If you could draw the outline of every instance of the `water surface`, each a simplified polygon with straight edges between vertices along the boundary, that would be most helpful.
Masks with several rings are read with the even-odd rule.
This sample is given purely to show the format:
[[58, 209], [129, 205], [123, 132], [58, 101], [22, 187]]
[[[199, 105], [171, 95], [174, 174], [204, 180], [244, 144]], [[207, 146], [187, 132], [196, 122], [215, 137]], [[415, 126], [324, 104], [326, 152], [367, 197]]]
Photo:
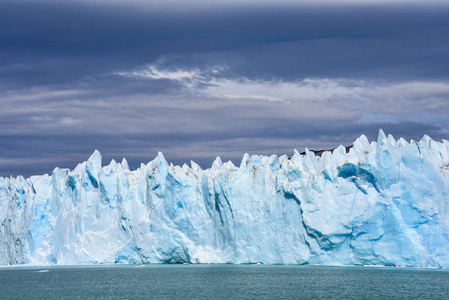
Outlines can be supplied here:
[[180, 265], [104, 266], [74, 267], [14, 267], [0, 268], [0, 299], [101, 299], [105, 298], [126, 299], [295, 299], [449, 299], [449, 270], [413, 269], [399, 268], [346, 267], [292, 266], [240, 265]]

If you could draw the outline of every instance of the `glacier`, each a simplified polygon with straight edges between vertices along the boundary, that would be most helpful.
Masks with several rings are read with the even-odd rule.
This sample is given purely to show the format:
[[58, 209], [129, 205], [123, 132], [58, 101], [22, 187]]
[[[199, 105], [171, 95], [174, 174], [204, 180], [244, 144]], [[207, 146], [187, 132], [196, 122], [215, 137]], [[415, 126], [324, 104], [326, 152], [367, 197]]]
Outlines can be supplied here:
[[396, 140], [380, 130], [377, 141], [370, 142], [363, 135], [355, 141], [349, 152], [342, 146], [318, 156], [308, 149], [303, 156], [295, 150], [293, 157], [277, 156], [244, 155], [239, 168], [230, 161], [225, 163], [218, 157], [209, 169], [204, 170], [197, 164], [179, 166], [169, 165], [161, 152], [149, 163], [131, 172], [125, 159], [102, 166], [102, 155], [96, 150], [87, 161], [80, 164], [73, 170], [56, 168], [51, 175], [10, 178], [0, 177], [0, 265], [57, 265], [120, 263], [240, 263], [399, 266], [449, 268], [449, 141], [436, 142], [426, 135], [419, 141]]

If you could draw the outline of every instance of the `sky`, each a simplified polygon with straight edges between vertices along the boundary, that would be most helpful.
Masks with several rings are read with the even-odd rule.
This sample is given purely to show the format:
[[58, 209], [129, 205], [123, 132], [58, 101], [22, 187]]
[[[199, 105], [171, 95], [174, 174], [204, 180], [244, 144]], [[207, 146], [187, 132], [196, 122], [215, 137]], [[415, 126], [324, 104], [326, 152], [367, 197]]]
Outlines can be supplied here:
[[180, 165], [194, 161], [204, 168], [208, 168], [217, 155], [238, 165], [244, 153], [270, 155], [292, 155], [294, 149], [332, 149], [341, 144], [349, 145], [362, 134], [375, 141], [380, 128], [397, 138], [419, 140], [425, 133], [436, 140], [449, 139], [449, 1], [322, 1], [157, 1], [44, 1], [0, 1], [0, 176], [50, 174], [55, 167], [73, 168], [85, 160], [97, 149], [103, 154], [103, 166], [126, 157], [132, 170], [152, 160], [161, 150], [169, 162]]

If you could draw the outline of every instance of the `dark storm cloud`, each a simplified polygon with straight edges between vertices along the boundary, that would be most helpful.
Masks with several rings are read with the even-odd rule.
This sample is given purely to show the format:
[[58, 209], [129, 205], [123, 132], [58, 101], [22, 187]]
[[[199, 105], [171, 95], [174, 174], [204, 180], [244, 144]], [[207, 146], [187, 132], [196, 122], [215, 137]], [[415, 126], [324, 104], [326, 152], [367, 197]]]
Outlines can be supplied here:
[[[152, 160], [158, 151], [163, 151], [169, 161], [179, 164], [193, 160], [205, 167], [209, 167], [216, 154], [226, 160], [232, 159], [235, 163], [239, 162], [243, 153], [278, 154], [291, 153], [294, 147], [302, 152], [304, 146], [314, 149], [326, 149], [335, 147], [341, 144], [348, 145], [362, 133], [375, 141], [379, 127], [398, 136], [418, 139], [425, 133], [437, 138], [442, 135], [438, 126], [409, 122], [359, 123], [358, 112], [349, 112], [342, 109], [326, 107], [330, 104], [273, 102], [248, 99], [244, 101], [228, 99], [224, 101], [203, 95], [189, 95], [186, 90], [183, 97], [152, 95], [146, 92], [127, 95], [115, 95], [114, 89], [107, 91], [103, 88], [98, 91], [87, 92], [81, 88], [81, 96], [74, 92], [43, 91], [34, 95], [38, 98], [17, 97], [13, 104], [19, 103], [19, 107], [8, 107], [8, 112], [0, 112], [1, 128], [11, 128], [10, 132], [3, 129], [0, 138], [0, 158], [13, 158], [1, 162], [3, 175], [50, 173], [55, 166], [73, 168], [77, 163], [83, 161], [97, 148], [102, 152], [106, 164], [113, 158], [119, 160], [126, 156], [132, 168], [138, 167], [140, 163]], [[34, 106], [36, 99], [40, 103]], [[41, 103], [46, 98], [45, 106]]]
[[217, 154], [238, 164], [243, 152], [266, 154], [292, 153], [293, 148], [325, 149], [348, 144], [363, 133], [374, 140], [380, 127], [398, 137], [418, 139], [425, 133], [437, 139], [449, 137], [449, 123], [443, 116], [448, 112], [449, 82], [449, 5], [394, 4], [344, 5], [295, 5], [290, 3], [255, 5], [232, 4], [205, 8], [197, 4], [189, 9], [181, 5], [159, 5], [134, 2], [112, 2], [0, 1], [0, 176], [50, 173], [55, 166], [72, 168], [97, 149], [103, 153], [105, 163], [126, 156], [132, 168], [152, 159], [160, 149], [170, 161], [180, 164], [193, 159], [207, 168]]
[[[103, 164], [108, 164], [112, 158], [121, 162], [122, 156], [126, 157], [132, 170], [139, 167], [142, 162], [146, 163], [154, 158], [158, 151], [162, 151], [170, 162], [181, 165], [193, 160], [205, 168], [210, 166], [216, 155], [220, 155], [223, 160], [232, 160], [235, 164], [239, 164], [243, 153], [271, 155], [293, 154], [293, 149], [304, 150], [304, 141], [308, 141], [307, 146], [310, 150], [332, 149], [341, 144], [349, 145], [363, 132], [372, 140], [376, 140], [379, 127], [395, 135], [410, 131], [413, 138], [418, 139], [427, 134], [435, 136], [439, 134], [439, 128], [435, 126], [412, 123], [379, 123], [369, 124], [353, 127], [354, 123], [335, 126], [330, 130], [326, 124], [309, 124], [299, 121], [284, 127], [280, 124], [271, 124], [258, 128], [246, 128], [241, 130], [194, 134], [171, 133], [167, 134], [153, 134], [149, 133], [128, 135], [103, 134], [77, 135], [56, 134], [50, 135], [42, 134], [6, 136], [0, 136], [0, 156], [13, 159], [0, 160], [2, 167], [3, 176], [23, 174], [28, 175], [50, 173], [56, 167], [65, 167], [73, 169], [77, 163], [86, 160], [92, 153], [94, 149], [99, 149], [103, 156]], [[39, 153], [38, 159], [22, 150], [18, 153], [18, 149], [32, 149], [31, 153]]]
[[[147, 9], [139, 10], [139, 7], [99, 3], [50, 2], [9, 2], [1, 4], [0, 19], [2, 46], [0, 61], [2, 67], [0, 75], [3, 82], [22, 84], [52, 84], [81, 78], [88, 75], [106, 73], [127, 68], [154, 61], [161, 55], [179, 55], [181, 64], [186, 65], [198, 62], [190, 59], [192, 54], [206, 54], [210, 63], [220, 58], [224, 63], [234, 65], [227, 55], [232, 54], [243, 57], [244, 63], [237, 66], [235, 72], [248, 77], [272, 76], [284, 79], [313, 76], [381, 76], [380, 70], [384, 69], [388, 72], [402, 72], [403, 76], [447, 76], [445, 68], [440, 62], [447, 58], [449, 27], [448, 9], [418, 6], [331, 6], [325, 9], [321, 7], [262, 7], [234, 9], [191, 11], [185, 13], [170, 10], [154, 11]], [[225, 52], [224, 56], [215, 55], [215, 52]]]

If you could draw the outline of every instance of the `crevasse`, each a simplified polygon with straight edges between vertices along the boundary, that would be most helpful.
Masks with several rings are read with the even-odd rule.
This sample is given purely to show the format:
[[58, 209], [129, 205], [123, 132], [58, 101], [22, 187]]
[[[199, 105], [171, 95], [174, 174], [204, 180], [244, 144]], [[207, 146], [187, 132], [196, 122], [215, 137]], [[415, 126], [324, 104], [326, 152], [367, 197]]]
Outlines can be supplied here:
[[295, 151], [291, 158], [273, 155], [269, 157], [245, 154], [239, 168], [231, 162], [223, 163], [218, 156], [209, 169], [203, 170], [196, 164], [177, 166], [169, 165], [161, 153], [152, 161], [131, 172], [125, 159], [120, 163], [113, 161], [103, 168], [101, 154], [96, 150], [88, 161], [80, 164], [73, 170], [56, 168], [51, 175], [10, 178], [0, 178], [0, 264], [31, 264], [164, 263], [244, 263], [407, 266], [449, 268], [449, 141], [435, 142], [426, 135], [419, 141], [396, 140], [380, 131], [377, 142], [370, 142], [363, 135], [355, 141], [348, 154], [342, 146], [319, 157], [307, 150], [304, 156]]

